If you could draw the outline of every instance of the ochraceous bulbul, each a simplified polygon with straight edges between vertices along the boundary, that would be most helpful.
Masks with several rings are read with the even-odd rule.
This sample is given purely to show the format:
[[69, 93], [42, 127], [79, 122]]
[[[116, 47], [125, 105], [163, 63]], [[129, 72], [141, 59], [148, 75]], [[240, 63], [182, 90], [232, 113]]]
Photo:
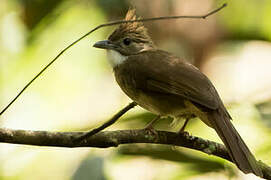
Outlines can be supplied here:
[[[263, 176], [255, 158], [231, 122], [231, 117], [222, 102], [216, 90], [208, 78], [202, 73], [196, 67], [180, 58], [168, 52], [157, 49], [142, 22], [134, 22], [122, 24], [109, 36], [108, 40], [100, 41], [94, 44], [94, 47], [108, 50], [107, 51], [109, 62], [113, 68], [116, 80], [123, 91], [134, 101], [140, 106], [149, 111], [159, 116], [170, 116], [174, 118], [197, 116], [208, 126], [214, 129], [224, 143], [233, 161], [243, 173], [253, 173], [259, 176]], [[125, 20], [136, 20], [135, 10], [129, 10], [126, 16]]]

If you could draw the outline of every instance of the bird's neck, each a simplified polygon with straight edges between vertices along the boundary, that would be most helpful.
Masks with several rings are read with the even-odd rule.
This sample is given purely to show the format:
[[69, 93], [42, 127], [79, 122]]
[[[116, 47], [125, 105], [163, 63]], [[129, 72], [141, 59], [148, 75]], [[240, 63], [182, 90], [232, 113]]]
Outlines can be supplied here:
[[109, 62], [109, 63], [112, 67], [113, 68], [114, 68], [119, 65], [126, 61], [128, 58], [128, 56], [123, 55], [120, 53], [114, 50], [107, 50], [107, 58]]
[[[108, 51], [107, 49], [107, 58], [109, 62], [109, 63], [112, 67], [113, 68], [114, 68], [119, 65], [120, 65], [128, 59], [129, 55], [124, 55], [120, 53], [117, 51], [109, 49]], [[155, 48], [155, 47], [153, 44], [152, 46], [148, 45], [144, 45], [144, 47], [137, 53], [135, 54], [141, 53], [145, 51], [154, 50]]]

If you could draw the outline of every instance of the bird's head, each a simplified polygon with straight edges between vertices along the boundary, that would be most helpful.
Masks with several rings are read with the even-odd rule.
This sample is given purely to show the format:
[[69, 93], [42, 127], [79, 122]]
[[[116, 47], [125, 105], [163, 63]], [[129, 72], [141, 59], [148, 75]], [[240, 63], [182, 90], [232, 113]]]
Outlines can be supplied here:
[[[99, 41], [97, 42], [93, 45], [94, 47], [108, 50], [108, 54], [112, 57], [109, 58], [118, 58], [122, 57], [122, 59], [131, 55], [134, 55], [146, 50], [152, 49], [155, 47], [150, 37], [147, 32], [147, 30], [144, 26], [142, 22], [133, 22], [131, 23], [124, 23], [120, 25], [119, 26], [108, 38], [107, 40]], [[135, 12], [135, 9], [130, 9], [127, 13], [125, 19], [126, 20], [133, 20], [137, 19]]]

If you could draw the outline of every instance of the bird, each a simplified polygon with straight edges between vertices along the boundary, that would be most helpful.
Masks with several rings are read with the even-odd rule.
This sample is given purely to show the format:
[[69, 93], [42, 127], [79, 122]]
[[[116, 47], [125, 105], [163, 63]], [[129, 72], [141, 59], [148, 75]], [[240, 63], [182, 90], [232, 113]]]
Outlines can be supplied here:
[[[169, 116], [176, 119], [184, 116], [186, 120], [180, 132], [182, 132], [189, 119], [196, 116], [208, 126], [214, 129], [225, 145], [232, 160], [241, 171], [245, 173], [253, 173], [258, 176], [262, 177], [262, 172], [254, 156], [231, 122], [232, 118], [225, 107], [216, 89], [207, 76], [202, 73], [198, 68], [181, 58], [169, 52], [157, 48], [150, 36], [147, 29], [142, 22], [121, 23], [107, 39], [96, 42], [93, 46], [96, 48], [106, 49], [108, 62], [112, 66], [116, 81], [124, 93], [141, 107], [157, 115], [157, 117], [147, 127], [151, 127], [153, 123], [162, 116]], [[136, 14], [136, 10], [133, 8], [128, 10], [124, 20], [134, 20], [139, 19]]]

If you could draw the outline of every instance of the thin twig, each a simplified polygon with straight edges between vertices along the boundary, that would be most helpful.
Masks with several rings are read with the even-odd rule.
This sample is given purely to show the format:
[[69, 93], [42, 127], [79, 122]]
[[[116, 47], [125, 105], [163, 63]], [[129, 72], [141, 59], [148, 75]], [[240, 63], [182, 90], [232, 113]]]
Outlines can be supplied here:
[[[73, 142], [77, 137], [82, 136], [85, 132], [58, 132], [38, 131], [22, 130], [0, 129], [0, 142], [7, 143], [20, 144], [42, 146], [67, 147], [75, 148], [76, 147], [92, 147], [101, 148], [116, 147], [122, 144], [141, 143], [160, 144], [178, 146], [193, 149], [207, 154], [216, 156], [232, 162], [230, 157], [225, 146], [221, 144], [198, 137], [185, 134], [174, 133], [174, 132], [159, 131], [155, 134], [147, 130], [128, 130], [108, 131], [104, 131], [94, 135], [78, 143]], [[271, 167], [260, 161], [258, 161], [258, 164], [261, 169], [263, 173], [263, 178], [271, 180]]]
[[220, 7], [204, 15], [198, 16], [169, 16], [150, 18], [141, 19], [131, 20], [122, 20], [114, 21], [107, 23], [99, 25], [93, 29], [88, 32], [84, 35], [69, 45], [65, 48], [49, 63], [30, 81], [24, 86], [24, 87], [12, 100], [0, 113], [0, 117], [19, 97], [35, 80], [50, 66], [67, 50], [89, 35], [93, 32], [103, 27], [111, 26], [120, 24], [124, 23], [141, 22], [156, 21], [160, 20], [177, 19], [185, 18], [194, 19], [204, 19], [213, 14], [219, 11], [228, 5], [225, 3]]
[[128, 111], [137, 105], [135, 102], [131, 102], [133, 103], [128, 104], [126, 107], [121, 110], [110, 119], [99, 127], [92, 130], [79, 137], [74, 140], [74, 142], [79, 142], [85, 139], [89, 138], [89, 137], [94, 135], [108, 127], [114, 123], [123, 115]]

